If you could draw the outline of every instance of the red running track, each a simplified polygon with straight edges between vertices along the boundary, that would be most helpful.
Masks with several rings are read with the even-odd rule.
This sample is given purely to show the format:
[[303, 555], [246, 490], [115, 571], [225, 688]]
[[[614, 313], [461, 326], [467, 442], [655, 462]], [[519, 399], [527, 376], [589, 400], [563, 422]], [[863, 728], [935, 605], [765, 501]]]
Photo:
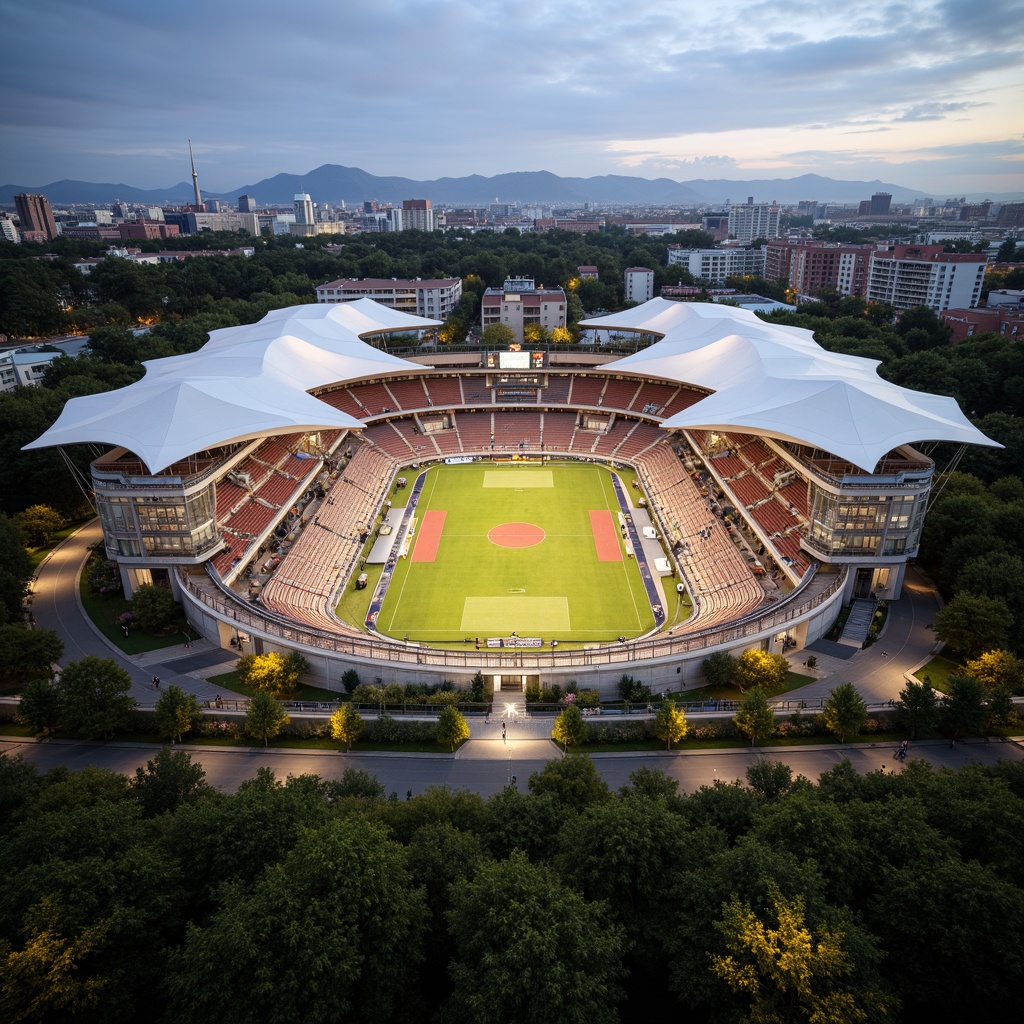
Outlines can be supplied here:
[[418, 532], [411, 560], [415, 562], [435, 562], [446, 516], [446, 511], [436, 511], [432, 510], [425, 513]]
[[622, 551], [611, 511], [605, 510], [591, 510], [589, 514], [598, 560], [602, 562], [622, 561]]

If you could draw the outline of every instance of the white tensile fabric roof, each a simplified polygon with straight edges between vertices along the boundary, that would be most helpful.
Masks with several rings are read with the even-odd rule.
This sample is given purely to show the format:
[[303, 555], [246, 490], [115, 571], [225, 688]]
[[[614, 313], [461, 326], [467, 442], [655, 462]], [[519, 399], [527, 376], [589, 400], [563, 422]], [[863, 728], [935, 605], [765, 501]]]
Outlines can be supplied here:
[[711, 394], [661, 423], [664, 428], [741, 429], [820, 448], [872, 473], [881, 458], [901, 444], [926, 441], [946, 441], [1001, 447], [968, 422], [954, 399], [905, 389], [884, 380], [875, 372], [879, 361], [828, 352], [815, 342], [811, 331], [765, 322], [750, 311], [721, 304], [674, 302], [658, 298], [620, 313], [580, 322], [585, 327], [642, 331], [664, 336], [647, 349], [604, 365], [604, 371], [638, 373], [708, 389]]
[[310, 389], [335, 382], [389, 374], [422, 372], [422, 366], [388, 354], [361, 341], [360, 335], [389, 329], [416, 330], [438, 326], [439, 322], [396, 311], [365, 298], [346, 303], [301, 305], [272, 311], [256, 324], [215, 330], [204, 347], [193, 353], [145, 362], [145, 378], [116, 391], [70, 399], [55, 424], [25, 449], [89, 442], [122, 446], [139, 456], [153, 474], [189, 455], [219, 445], [278, 432], [363, 427], [362, 422], [306, 393]]

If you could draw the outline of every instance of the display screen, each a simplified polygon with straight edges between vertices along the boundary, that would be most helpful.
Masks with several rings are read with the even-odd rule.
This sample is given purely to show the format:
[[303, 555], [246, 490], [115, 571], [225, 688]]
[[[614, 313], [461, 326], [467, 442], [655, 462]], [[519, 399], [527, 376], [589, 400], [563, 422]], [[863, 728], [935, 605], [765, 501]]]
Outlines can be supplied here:
[[530, 353], [518, 351], [520, 352], [503, 352], [499, 353], [499, 369], [530, 369]]

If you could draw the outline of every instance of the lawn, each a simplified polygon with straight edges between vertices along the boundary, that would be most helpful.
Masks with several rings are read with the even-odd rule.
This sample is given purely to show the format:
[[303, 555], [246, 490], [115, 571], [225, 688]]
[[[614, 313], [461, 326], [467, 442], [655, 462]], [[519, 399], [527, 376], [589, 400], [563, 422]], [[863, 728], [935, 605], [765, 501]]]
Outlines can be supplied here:
[[916, 679], [923, 682], [927, 681], [937, 691], [944, 694], [948, 693], [948, 681], [950, 676], [965, 673], [962, 663], [941, 655], [933, 658], [914, 673]]
[[400, 558], [375, 624], [378, 630], [391, 636], [429, 643], [460, 642], [466, 637], [508, 636], [513, 633], [571, 644], [606, 642], [639, 635], [654, 627], [654, 618], [636, 561], [625, 554], [617, 520], [619, 509], [608, 469], [597, 465], [561, 464], [498, 467], [491, 464], [436, 467], [429, 472], [416, 512], [416, 532], [408, 557]]
[[[349, 699], [349, 694], [308, 685], [300, 685], [295, 692], [282, 699], [288, 701], [311, 702], [328, 702], [345, 701]], [[256, 688], [248, 686], [242, 682], [237, 671], [230, 672], [210, 677], [207, 682], [212, 685], [245, 697], [251, 697], [256, 693]]]
[[79, 592], [85, 612], [102, 634], [128, 656], [185, 643], [186, 636], [191, 640], [197, 639], [197, 634], [188, 625], [183, 618], [167, 633], [156, 635], [150, 634], [136, 628], [129, 631], [129, 635], [125, 638], [122, 628], [116, 621], [118, 616], [132, 607], [120, 594], [112, 596], [95, 594], [86, 582], [87, 573], [83, 572], [79, 582]]

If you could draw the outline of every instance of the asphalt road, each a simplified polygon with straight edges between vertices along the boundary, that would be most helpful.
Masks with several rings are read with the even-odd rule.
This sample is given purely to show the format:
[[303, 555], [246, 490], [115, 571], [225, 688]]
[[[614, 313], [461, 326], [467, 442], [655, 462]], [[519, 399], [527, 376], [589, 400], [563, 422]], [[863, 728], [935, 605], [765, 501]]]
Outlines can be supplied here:
[[[339, 779], [348, 767], [361, 768], [376, 776], [389, 791], [404, 795], [410, 788], [416, 794], [433, 785], [473, 791], [487, 797], [504, 789], [515, 775], [519, 789], [525, 792], [528, 777], [562, 754], [553, 742], [542, 740], [517, 740], [513, 737], [506, 745], [499, 740], [470, 740], [453, 755], [412, 755], [397, 753], [355, 753], [247, 748], [238, 749], [184, 745], [194, 759], [203, 765], [209, 784], [226, 792], [234, 792], [244, 780], [254, 777], [259, 767], [268, 766], [282, 779], [289, 775], [316, 774], [326, 779]], [[902, 772], [903, 766], [893, 759], [890, 745], [857, 744], [843, 747], [828, 745], [800, 747], [663, 752], [595, 754], [591, 757], [607, 784], [615, 790], [628, 782], [631, 773], [643, 766], [661, 769], [678, 781], [681, 794], [715, 782], [743, 779], [748, 766], [765, 757], [786, 762], [795, 773], [814, 780], [846, 758], [861, 775], [878, 770]], [[138, 743], [24, 740], [0, 737], [0, 751], [23, 756], [43, 771], [61, 764], [77, 769], [92, 765], [131, 775], [155, 754], [157, 747]], [[951, 749], [946, 741], [929, 741], [911, 746], [911, 755], [934, 766], [959, 767], [972, 761], [990, 764], [1001, 758], [1024, 760], [1024, 745], [1014, 741], [988, 743], [980, 740], [962, 743]]]

